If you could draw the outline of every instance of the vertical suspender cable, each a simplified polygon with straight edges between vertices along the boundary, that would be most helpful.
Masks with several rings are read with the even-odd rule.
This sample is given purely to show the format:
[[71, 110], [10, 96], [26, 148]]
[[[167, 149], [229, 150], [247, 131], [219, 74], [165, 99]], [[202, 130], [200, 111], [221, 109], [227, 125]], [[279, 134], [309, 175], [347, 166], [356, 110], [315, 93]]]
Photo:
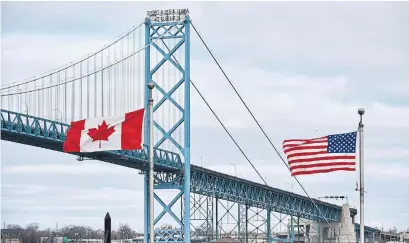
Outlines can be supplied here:
[[64, 83], [65, 83], [64, 86], [65, 87], [64, 90], [64, 120], [66, 123], [68, 119], [67, 114], [67, 82], [66, 84], [67, 78], [67, 69], [64, 69], [65, 74]]
[[97, 54], [95, 54], [94, 57], [94, 75], [93, 73], [94, 77], [94, 117], [97, 117], [97, 72], [96, 74], [97, 68], [97, 62], [96, 58]]
[[44, 100], [45, 98], [44, 91], [45, 93], [44, 88], [44, 78], [42, 78], [42, 82], [41, 87], [42, 88], [41, 93], [42, 93], [40, 101], [41, 101], [41, 117], [43, 117], [44, 119], [45, 115]]
[[[132, 86], [131, 90], [132, 110], [134, 110], [138, 109], [138, 107], [135, 101], [136, 101], [136, 97], [135, 93], [138, 92], [140, 92], [139, 89], [136, 89], [136, 82], [139, 80], [135, 78], [135, 60], [137, 57], [136, 58], [134, 54], [132, 57], [131, 67], [132, 69], [131, 82]], [[132, 42], [132, 53], [136, 52], [135, 51], [135, 29], [132, 34], [133, 41]]]
[[[48, 88], [48, 112], [47, 117], [48, 115], [49, 119], [52, 119], [52, 113], [53, 115], [52, 106], [52, 88]], [[49, 75], [49, 86], [52, 86], [52, 75], [53, 74]]]
[[103, 59], [103, 50], [101, 53], [101, 116], [104, 117], [104, 85], [103, 87], [104, 80]]
[[[111, 116], [111, 69], [114, 67], [110, 67], [109, 69], [108, 67], [108, 75], [107, 73], [108, 79], [108, 83], [107, 98], [108, 112], [108, 116]], [[108, 54], [107, 60], [108, 58], [108, 64], [106, 65], [110, 65], [111, 63], [110, 55], [111, 49], [109, 47], [107, 56]]]
[[[125, 86], [124, 81], [124, 63], [122, 62], [120, 62], [120, 77], [121, 77], [118, 83], [119, 85], [120, 83], [120, 100], [121, 100], [120, 104], [121, 104], [120, 108], [120, 112], [123, 113], [124, 109], [125, 102], [124, 91]], [[125, 41], [121, 40], [121, 59], [123, 59], [124, 55], [124, 42]]]
[[[58, 86], [56, 87], [57, 91], [56, 98], [56, 109], [60, 110], [61, 109], [59, 105], [60, 103], [60, 97], [61, 99], [60, 94], [61, 89], [60, 82], [61, 82], [60, 77], [61, 79], [60, 75], [60, 71], [58, 71], [57, 76], [58, 82]], [[61, 122], [63, 122], [62, 119], [63, 119], [61, 116], [60, 120], [61, 118]], [[62, 112], [61, 115], [62, 117]]]
[[80, 85], [80, 95], [79, 100], [80, 98], [79, 103], [79, 115], [80, 113], [79, 119], [82, 119], [82, 111], [83, 103], [82, 98], [83, 94], [82, 92], [83, 86], [83, 82], [82, 82], [83, 80], [82, 75], [83, 77], [82, 68], [82, 64], [84, 63], [80, 62], [80, 83], [79, 81]]
[[87, 62], [87, 96], [86, 100], [87, 105], [86, 118], [89, 118], [90, 112], [90, 80], [89, 63], [89, 58], [90, 60], [89, 56], [86, 60]]
[[[115, 115], [117, 111], [118, 113], [118, 94], [117, 96], [118, 88], [117, 77], [117, 72], [116, 70], [118, 66], [118, 64], [114, 64], [116, 65], [112, 67], [114, 68], [113, 71], [113, 83], [114, 91], [113, 93], [114, 97], [113, 102], [114, 100], [114, 113]], [[114, 62], [116, 62], [116, 43], [114, 46]]]
[[[124, 61], [125, 75], [125, 76], [124, 80], [126, 85], [125, 86], [124, 95], [125, 93], [125, 112], [128, 112], [129, 110], [129, 93], [130, 89], [129, 84], [129, 57], [128, 59]], [[129, 53], [129, 35], [127, 35], [126, 40], [126, 54], [128, 57]]]
[[[73, 81], [72, 84], [72, 88], [71, 105], [71, 121], [75, 121], [75, 81]], [[75, 63], [72, 67], [73, 75], [73, 80], [75, 77]]]

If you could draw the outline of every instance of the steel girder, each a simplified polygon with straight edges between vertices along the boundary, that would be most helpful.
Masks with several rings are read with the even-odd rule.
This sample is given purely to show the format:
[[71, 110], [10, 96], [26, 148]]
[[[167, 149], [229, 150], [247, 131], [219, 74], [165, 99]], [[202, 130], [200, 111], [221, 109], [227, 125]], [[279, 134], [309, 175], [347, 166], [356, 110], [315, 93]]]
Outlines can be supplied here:
[[[232, 201], [254, 207], [269, 209], [272, 211], [301, 217], [302, 218], [314, 220], [322, 220], [323, 218], [310, 200], [306, 197], [263, 185], [192, 165], [191, 168], [191, 191], [199, 194]], [[34, 146], [62, 152], [62, 145], [69, 125], [54, 121], [1, 109], [1, 131], [2, 139], [10, 141]], [[89, 153], [78, 153], [77, 155], [86, 157], [145, 171], [148, 169], [148, 151], [146, 145], [143, 150], [127, 151], [116, 151]], [[183, 165], [178, 154], [164, 150], [155, 148], [155, 170], [161, 171], [166, 174], [173, 174], [176, 170], [178, 175], [172, 184], [183, 185]], [[321, 211], [328, 220], [335, 221], [339, 220], [341, 209], [339, 206], [323, 202], [318, 200], [314, 200]], [[357, 209], [351, 209], [351, 216], [357, 215]], [[163, 183], [162, 187], [167, 187]]]
[[[202, 168], [196, 166], [192, 166], [191, 183], [191, 191], [195, 193], [207, 195], [247, 205], [253, 207], [268, 209], [272, 211], [318, 221], [326, 219], [332, 221], [339, 221], [341, 212], [341, 207], [313, 199], [315, 203], [323, 215], [321, 215], [309, 198], [249, 181]], [[356, 215], [356, 210], [351, 209], [351, 215]]]
[[[1, 109], [1, 130], [2, 140], [10, 141], [53, 150], [63, 152], [63, 143], [66, 138], [66, 133], [70, 125], [46, 119]], [[80, 156], [103, 161], [128, 167], [137, 169], [146, 170], [149, 166], [148, 148], [146, 144], [142, 150], [120, 151], [122, 150], [91, 153], [72, 153]], [[156, 170], [175, 171], [181, 169], [183, 165], [178, 154], [161, 149], [155, 148], [154, 158]]]

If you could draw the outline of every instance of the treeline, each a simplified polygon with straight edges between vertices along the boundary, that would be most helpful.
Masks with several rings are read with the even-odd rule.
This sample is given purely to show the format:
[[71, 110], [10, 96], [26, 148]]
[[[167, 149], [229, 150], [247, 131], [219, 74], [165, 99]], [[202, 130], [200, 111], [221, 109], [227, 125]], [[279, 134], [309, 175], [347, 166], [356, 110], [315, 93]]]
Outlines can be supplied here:
[[[8, 242], [7, 239], [20, 238], [23, 242], [34, 243], [40, 242], [40, 237], [48, 237], [48, 241], [53, 242], [53, 237], [68, 237], [69, 239], [78, 240], [79, 243], [81, 239], [103, 239], [104, 235], [104, 229], [92, 229], [91, 227], [70, 225], [59, 229], [40, 229], [38, 224], [30, 224], [25, 227], [21, 227], [20, 225], [7, 225], [5, 229], [1, 229], [2, 242]], [[141, 236], [141, 234], [133, 230], [126, 224], [121, 224], [117, 231], [113, 230], [111, 232], [111, 239], [129, 239]]]

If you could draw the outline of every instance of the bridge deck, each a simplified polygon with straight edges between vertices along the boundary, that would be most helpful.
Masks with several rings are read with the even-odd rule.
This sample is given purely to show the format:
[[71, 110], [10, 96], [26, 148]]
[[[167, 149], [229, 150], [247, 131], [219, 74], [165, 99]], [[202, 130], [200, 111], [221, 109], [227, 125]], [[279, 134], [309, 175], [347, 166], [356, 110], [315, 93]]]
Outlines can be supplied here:
[[[245, 204], [249, 206], [267, 209], [276, 212], [292, 215], [299, 216], [303, 218], [315, 220], [322, 220], [322, 216], [315, 207], [309, 198], [296, 194], [250, 181], [192, 165], [191, 168], [191, 191], [195, 193], [211, 196], [217, 198]], [[52, 150], [62, 152], [62, 147], [69, 125], [50, 120], [5, 110], [1, 109], [1, 131], [2, 139], [5, 140]], [[148, 169], [148, 149], [145, 145], [142, 150], [128, 151], [113, 151], [89, 153], [81, 153], [76, 155], [145, 171]], [[155, 148], [154, 163], [155, 161], [155, 171], [162, 173], [180, 174], [183, 168], [183, 164], [178, 154], [160, 149]], [[341, 213], [341, 207], [314, 199], [314, 201], [326, 219], [333, 221], [338, 221]], [[180, 176], [171, 183], [176, 184], [183, 185], [183, 177]], [[351, 216], [357, 215], [357, 209], [351, 209]]]

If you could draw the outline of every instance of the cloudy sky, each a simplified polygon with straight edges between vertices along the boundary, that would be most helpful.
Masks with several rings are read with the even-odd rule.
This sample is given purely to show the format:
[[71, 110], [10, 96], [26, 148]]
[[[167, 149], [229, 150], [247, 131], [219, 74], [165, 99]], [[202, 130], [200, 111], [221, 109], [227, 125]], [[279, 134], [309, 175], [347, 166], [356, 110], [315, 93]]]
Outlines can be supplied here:
[[[357, 107], [365, 107], [365, 136], [366, 224], [370, 226], [407, 228], [409, 224], [409, 95], [409, 3], [294, 3], [238, 3], [230, 2], [192, 3], [72, 2], [2, 2], [2, 73], [2, 83], [19, 80], [51, 70], [80, 57], [114, 40], [118, 36], [142, 21], [147, 10], [189, 7], [193, 22], [261, 123], [277, 147], [285, 138], [322, 136], [327, 134], [355, 131], [358, 122]], [[108, 210], [113, 218], [114, 229], [121, 221], [139, 230], [143, 230], [143, 185], [142, 176], [136, 171], [96, 161], [78, 163], [74, 156], [1, 141], [2, 154], [1, 195], [1, 221], [24, 225], [31, 222], [38, 222], [42, 228], [76, 224], [102, 228], [104, 215]], [[192, 33], [192, 78], [271, 186], [300, 193], [301, 190], [267, 142], [206, 52], [196, 35]], [[192, 91], [192, 163], [198, 164], [202, 162], [204, 166], [233, 175], [235, 163], [239, 176], [260, 182], [255, 173], [227, 136], [196, 93]], [[357, 174], [352, 171], [299, 177], [313, 198], [328, 195], [346, 195], [351, 206], [359, 207], [359, 198], [355, 188]]]

